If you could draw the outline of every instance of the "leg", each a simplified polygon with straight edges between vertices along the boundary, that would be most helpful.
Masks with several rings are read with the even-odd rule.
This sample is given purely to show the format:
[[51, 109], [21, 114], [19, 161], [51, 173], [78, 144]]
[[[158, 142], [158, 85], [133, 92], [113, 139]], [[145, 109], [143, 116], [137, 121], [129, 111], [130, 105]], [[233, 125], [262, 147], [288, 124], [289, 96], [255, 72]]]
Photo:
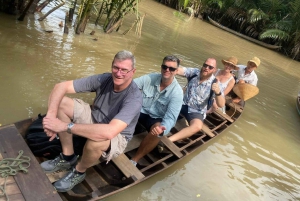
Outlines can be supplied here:
[[[71, 122], [71, 118], [76, 123], [84, 123], [89, 124], [93, 123], [91, 116], [91, 110], [89, 104], [85, 103], [78, 99], [73, 99], [66, 97], [64, 97], [59, 106], [58, 113], [57, 117], [61, 120], [67, 122]], [[74, 154], [73, 143], [73, 136], [65, 132], [63, 133], [59, 133], [60, 139], [62, 146], [63, 153], [62, 153], [57, 157], [53, 160], [49, 160], [42, 163], [41, 162], [41, 166], [47, 173], [54, 172], [58, 170], [68, 169], [71, 167], [75, 166], [77, 162], [77, 158]]]
[[[74, 113], [74, 103], [73, 99], [66, 97], [64, 97], [61, 102], [60, 106], [59, 106], [57, 118], [65, 122], [71, 122], [71, 119], [73, 119]], [[59, 133], [59, 137], [62, 145], [63, 153], [65, 155], [70, 155], [74, 154], [73, 144], [72, 135], [69, 134], [65, 132], [61, 132], [63, 133]]]
[[97, 160], [99, 160], [99, 159], [103, 152], [104, 151], [108, 150], [111, 141], [109, 140], [98, 142], [93, 141], [88, 139], [85, 145], [82, 158], [80, 162], [70, 171], [63, 177], [59, 180], [57, 181], [53, 184], [55, 188], [58, 192], [66, 192], [70, 190], [76, 185], [82, 182], [84, 179], [86, 175], [86, 169], [94, 165]]
[[[137, 162], [144, 156], [153, 150], [158, 144], [160, 140], [160, 138], [149, 133], [148, 133], [141, 143], [136, 154], [135, 155], [131, 160]], [[156, 126], [160, 124], [160, 122], [156, 122], [151, 128]]]
[[81, 172], [85, 172], [87, 168], [88, 168], [94, 165], [97, 160], [101, 157], [102, 153], [108, 149], [110, 145], [110, 140], [108, 140], [100, 142], [93, 141], [88, 139], [84, 147], [83, 154], [81, 159], [79, 163], [77, 164], [76, 169], [77, 171]]
[[189, 137], [198, 132], [202, 129], [203, 123], [204, 122], [199, 119], [198, 119], [194, 118], [196, 119], [191, 120], [189, 126], [181, 130], [175, 134], [169, 137], [169, 139], [173, 142]]

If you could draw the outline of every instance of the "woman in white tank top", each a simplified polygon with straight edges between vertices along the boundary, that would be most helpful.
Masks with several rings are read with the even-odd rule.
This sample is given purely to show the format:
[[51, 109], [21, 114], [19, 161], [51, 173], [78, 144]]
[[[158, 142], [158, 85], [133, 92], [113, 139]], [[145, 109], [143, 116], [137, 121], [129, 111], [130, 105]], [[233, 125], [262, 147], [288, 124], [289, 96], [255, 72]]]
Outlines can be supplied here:
[[[229, 57], [227, 60], [223, 59], [222, 62], [224, 66], [224, 69], [219, 69], [215, 72], [215, 76], [218, 80], [220, 84], [221, 90], [224, 94], [226, 96], [232, 89], [235, 83], [235, 80], [231, 72], [232, 70], [236, 70], [240, 69], [235, 65], [237, 65], [238, 59], [235, 57]], [[208, 111], [209, 113], [212, 112], [218, 108], [217, 104], [214, 102], [213, 108]], [[222, 110], [225, 114], [225, 105], [222, 109]]]

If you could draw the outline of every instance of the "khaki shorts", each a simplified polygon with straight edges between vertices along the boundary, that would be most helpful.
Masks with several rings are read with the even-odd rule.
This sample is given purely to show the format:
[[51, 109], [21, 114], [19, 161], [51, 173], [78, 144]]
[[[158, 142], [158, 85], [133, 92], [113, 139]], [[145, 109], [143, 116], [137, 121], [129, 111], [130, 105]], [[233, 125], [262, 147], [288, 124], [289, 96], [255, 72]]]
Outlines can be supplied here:
[[[90, 105], [79, 99], [73, 98], [74, 104], [74, 113], [73, 122], [75, 123], [88, 124], [92, 124], [94, 123], [92, 118]], [[119, 133], [119, 134], [112, 139], [111, 138], [110, 145], [110, 151], [108, 152], [104, 152], [103, 151], [102, 156], [107, 162], [116, 157], [122, 153], [123, 153], [127, 145], [127, 141], [125, 137]]]

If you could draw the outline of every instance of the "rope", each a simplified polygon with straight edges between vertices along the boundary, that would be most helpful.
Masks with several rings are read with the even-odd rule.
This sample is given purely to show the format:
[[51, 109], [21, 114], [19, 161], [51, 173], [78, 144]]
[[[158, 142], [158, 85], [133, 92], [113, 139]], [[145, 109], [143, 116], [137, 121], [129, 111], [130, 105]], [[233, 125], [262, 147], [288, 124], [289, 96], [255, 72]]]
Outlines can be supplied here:
[[[30, 165], [30, 158], [27, 156], [23, 156], [23, 150], [20, 150], [18, 155], [17, 158], [6, 158], [0, 161], [0, 176], [5, 179], [3, 186], [0, 186], [0, 196], [6, 196], [7, 201], [9, 201], [9, 199], [6, 193], [6, 185], [7, 179], [9, 176], [13, 176], [17, 174], [18, 172], [22, 171], [23, 173], [27, 173]], [[23, 157], [23, 159], [20, 158]]]

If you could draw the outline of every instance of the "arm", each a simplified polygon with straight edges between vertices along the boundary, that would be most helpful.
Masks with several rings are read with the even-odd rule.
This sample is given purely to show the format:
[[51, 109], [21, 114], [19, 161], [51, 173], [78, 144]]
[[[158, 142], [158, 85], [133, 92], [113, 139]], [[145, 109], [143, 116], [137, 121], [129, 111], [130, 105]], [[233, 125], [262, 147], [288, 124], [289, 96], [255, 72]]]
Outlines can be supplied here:
[[56, 118], [57, 114], [58, 108], [65, 94], [70, 93], [76, 93], [73, 84], [73, 80], [69, 81], [67, 81], [56, 84], [51, 93], [50, 94], [48, 101], [48, 106], [47, 117], [51, 117]]
[[[219, 107], [223, 107], [225, 104], [225, 99], [223, 95], [223, 92], [221, 95], [217, 96], [215, 95], [215, 99], [218, 106]], [[219, 83], [217, 82], [218, 83], [213, 83], [212, 85], [212, 89], [216, 95], [217, 94], [221, 93], [220, 86], [219, 88]]]
[[178, 93], [174, 93], [174, 95], [170, 97], [170, 101], [168, 105], [168, 108], [162, 120], [161, 125], [162, 125], [166, 128], [164, 131], [163, 135], [167, 135], [174, 126], [176, 122], [180, 112], [182, 106], [183, 98], [183, 93], [180, 86], [176, 91]]
[[230, 80], [226, 88], [223, 93], [224, 93], [224, 97], [225, 96], [231, 91], [234, 86], [235, 82], [234, 78]]
[[[108, 123], [110, 124], [75, 124], [72, 128], [72, 134], [74, 134], [90, 139], [94, 141], [100, 141], [109, 140], [113, 138], [121, 132], [127, 127], [126, 123], [122, 121], [117, 119], [113, 119], [113, 120]], [[56, 118], [55, 119], [47, 117], [45, 117], [44, 120], [43, 125], [44, 123], [44, 128], [51, 130], [55, 132], [66, 132], [68, 123], [62, 121]]]
[[177, 71], [176, 75], [185, 76], [184, 69], [184, 67], [183, 66], [179, 66], [177, 70]]

